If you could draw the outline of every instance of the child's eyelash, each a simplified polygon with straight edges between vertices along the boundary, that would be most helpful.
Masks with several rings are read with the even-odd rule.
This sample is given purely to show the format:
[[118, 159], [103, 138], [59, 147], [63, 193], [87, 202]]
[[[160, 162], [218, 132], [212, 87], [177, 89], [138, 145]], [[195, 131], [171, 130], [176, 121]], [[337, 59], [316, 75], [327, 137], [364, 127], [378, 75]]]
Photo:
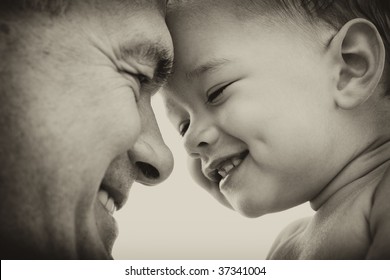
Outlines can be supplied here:
[[208, 95], [206, 103], [209, 104], [211, 104], [223, 91], [226, 87], [223, 87], [213, 92], [209, 95]]
[[206, 104], [212, 104], [214, 100], [220, 96], [226, 88], [230, 86], [230, 85], [234, 83], [234, 81], [225, 85], [213, 92], [208, 95], [207, 98]]
[[189, 121], [182, 123], [179, 127], [179, 132], [182, 137], [184, 136], [187, 131], [189, 127], [190, 123]]

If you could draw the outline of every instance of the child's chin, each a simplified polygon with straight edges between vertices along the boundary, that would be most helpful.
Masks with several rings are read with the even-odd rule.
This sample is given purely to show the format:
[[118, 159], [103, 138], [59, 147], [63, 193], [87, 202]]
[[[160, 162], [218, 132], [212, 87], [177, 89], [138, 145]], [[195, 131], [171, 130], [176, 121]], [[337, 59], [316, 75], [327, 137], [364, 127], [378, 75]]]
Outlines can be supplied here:
[[257, 218], [262, 216], [266, 214], [268, 214], [269, 213], [263, 210], [265, 209], [258, 209], [258, 207], [254, 207], [245, 203], [237, 205], [236, 205], [233, 207], [235, 211], [236, 211], [243, 216], [249, 218]]

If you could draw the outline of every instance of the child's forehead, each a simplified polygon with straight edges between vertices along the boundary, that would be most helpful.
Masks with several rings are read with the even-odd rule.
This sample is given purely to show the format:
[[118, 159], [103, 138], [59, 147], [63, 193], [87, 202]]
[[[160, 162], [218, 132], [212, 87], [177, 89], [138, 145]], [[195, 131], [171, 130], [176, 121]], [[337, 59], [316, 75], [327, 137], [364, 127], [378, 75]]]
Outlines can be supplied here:
[[[258, 20], [273, 21], [274, 23], [281, 24], [293, 18], [297, 19], [298, 18], [302, 19], [303, 17], [299, 16], [295, 17], [287, 7], [289, 4], [283, 5], [278, 1], [257, 0], [259, 1], [248, 0], [170, 0], [170, 4], [168, 4], [168, 9], [167, 18], [169, 22], [171, 18], [181, 18], [188, 22], [196, 22], [199, 24], [213, 24], [218, 22], [221, 18], [224, 19], [228, 18], [231, 21], [245, 22], [246, 21]], [[203, 30], [204, 32], [208, 30]]]
[[[257, 35], [261, 32], [269, 33], [290, 34], [294, 33], [294, 38], [303, 38], [307, 41], [319, 41], [320, 37], [326, 36], [321, 32], [328, 29], [321, 24], [308, 23], [301, 17], [283, 17], [274, 11], [254, 12], [249, 11], [241, 7], [237, 8], [233, 1], [218, 1], [212, 5], [207, 1], [201, 1], [193, 6], [197, 7], [193, 10], [191, 5], [178, 10], [174, 10], [168, 13], [168, 26], [173, 37], [175, 48], [180, 52], [188, 52], [182, 49], [190, 49], [190, 52], [204, 50], [206, 53], [210, 47], [208, 40], [218, 41], [221, 43], [231, 45], [238, 41], [246, 40], [249, 42], [259, 39]], [[191, 55], [190, 55], [184, 57], [187, 61]]]
[[[258, 1], [248, 0], [228, 0], [224, 1], [220, 0], [190, 0], [186, 1], [180, 0], [179, 8], [174, 8], [168, 9], [167, 23], [175, 41], [176, 37], [180, 41], [184, 38], [188, 38], [192, 36], [199, 38], [206, 36], [211, 32], [215, 36], [223, 36], [227, 33], [237, 38], [229, 38], [230, 41], [239, 40], [240, 33], [247, 33], [252, 31], [252, 36], [255, 37], [258, 30], [262, 31], [286, 33], [292, 33], [312, 43], [319, 42], [329, 31], [334, 29], [334, 27], [321, 20], [310, 20], [302, 9], [293, 8], [295, 5], [291, 3], [284, 5], [280, 3], [281, 1], [270, 1], [262, 0]], [[218, 29], [218, 33], [213, 32]]]
[[183, 110], [185, 103], [185, 97], [183, 96], [179, 96], [179, 93], [174, 91], [174, 90], [165, 88], [167, 89], [162, 91], [162, 95], [167, 114], [170, 116], [172, 116], [180, 114]]
[[[259, 19], [263, 17], [259, 15], [248, 17], [250, 14], [244, 5], [239, 5], [233, 0], [222, 1], [216, 0], [211, 1], [209, 0], [196, 0], [194, 1], [177, 1], [181, 3], [176, 5], [175, 4], [168, 6], [167, 20], [168, 24], [175, 24], [184, 25], [188, 24], [200, 26], [208, 26], [217, 25], [222, 22], [226, 23], [228, 21], [237, 23], [244, 22], [250, 18], [255, 18]], [[207, 32], [207, 29], [202, 29], [202, 32]]]

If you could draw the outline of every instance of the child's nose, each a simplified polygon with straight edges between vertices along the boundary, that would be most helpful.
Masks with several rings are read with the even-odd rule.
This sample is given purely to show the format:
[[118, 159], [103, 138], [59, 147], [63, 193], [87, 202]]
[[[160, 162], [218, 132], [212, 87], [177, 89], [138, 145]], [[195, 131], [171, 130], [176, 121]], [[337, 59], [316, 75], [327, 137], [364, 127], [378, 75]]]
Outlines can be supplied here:
[[214, 126], [205, 126], [202, 128], [195, 128], [197, 127], [190, 128], [186, 135], [185, 142], [185, 147], [187, 152], [191, 157], [196, 158], [205, 157], [209, 151], [210, 148], [214, 146], [218, 139], [218, 134], [219, 136], [218, 129]]

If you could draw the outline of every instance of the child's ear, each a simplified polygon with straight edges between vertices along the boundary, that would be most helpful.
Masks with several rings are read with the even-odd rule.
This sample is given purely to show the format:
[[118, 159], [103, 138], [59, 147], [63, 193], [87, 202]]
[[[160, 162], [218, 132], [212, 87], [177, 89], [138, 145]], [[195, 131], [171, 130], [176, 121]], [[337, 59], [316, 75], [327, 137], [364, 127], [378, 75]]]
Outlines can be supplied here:
[[347, 109], [352, 109], [366, 101], [375, 90], [382, 77], [385, 60], [385, 48], [381, 37], [374, 24], [364, 19], [358, 18], [346, 23], [339, 31], [333, 39], [329, 47], [332, 56], [336, 63], [336, 71], [337, 87], [334, 98], [336, 103], [340, 108]]

